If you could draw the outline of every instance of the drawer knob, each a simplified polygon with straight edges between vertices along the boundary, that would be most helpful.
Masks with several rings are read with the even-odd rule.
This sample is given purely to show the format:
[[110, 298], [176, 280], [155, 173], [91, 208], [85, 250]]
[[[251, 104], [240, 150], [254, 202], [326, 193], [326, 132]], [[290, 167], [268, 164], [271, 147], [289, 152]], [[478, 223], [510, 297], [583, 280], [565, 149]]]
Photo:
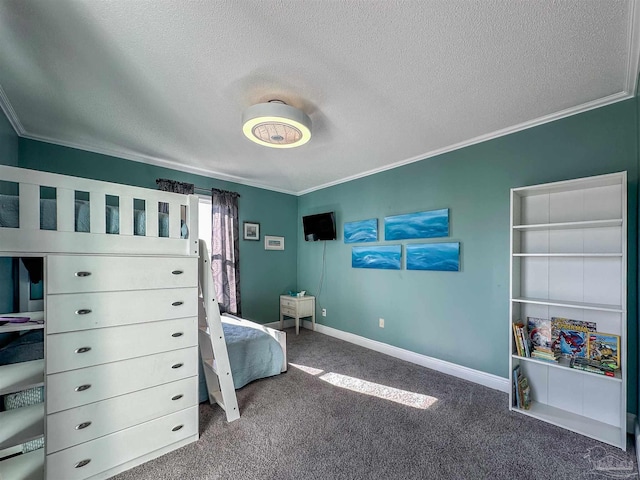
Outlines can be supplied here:
[[86, 459], [76, 463], [74, 467], [77, 468], [81, 468], [85, 466], [91, 462], [91, 459]]
[[183, 365], [183, 363], [179, 363], [172, 365], [171, 369], [177, 369], [182, 367]]
[[75, 353], [85, 353], [90, 351], [91, 349], [91, 347], [82, 347], [75, 350]]
[[91, 384], [86, 384], [76, 387], [75, 390], [77, 392], [81, 392], [89, 389], [90, 387], [91, 389]]
[[93, 423], [90, 421], [85, 422], [81, 423], [74, 428], [77, 430], [81, 430], [86, 428], [90, 426]]
[[175, 332], [177, 333], [173, 333], [172, 336], [173, 337], [175, 338], [180, 337], [183, 335], [183, 332]]
[[182, 394], [177, 394], [179, 395], [176, 395], [172, 397], [172, 401], [176, 401], [184, 397], [183, 396]]
[[175, 275], [179, 275], [183, 273], [183, 271], [181, 270], [176, 270], [172, 271], [172, 274]]
[[178, 431], [182, 429], [184, 425], [178, 425], [172, 428], [173, 433], [174, 432]]
[[178, 306], [183, 305], [184, 302], [180, 301], [175, 301], [177, 302], [173, 302], [172, 305], [173, 306]]
[[79, 272], [75, 272], [75, 276], [78, 277], [87, 277], [91, 275], [91, 272], [85, 271], [77, 271]]
[[85, 315], [90, 313], [93, 311], [90, 309], [80, 309], [76, 311], [75, 310], [75, 314], [80, 315]]

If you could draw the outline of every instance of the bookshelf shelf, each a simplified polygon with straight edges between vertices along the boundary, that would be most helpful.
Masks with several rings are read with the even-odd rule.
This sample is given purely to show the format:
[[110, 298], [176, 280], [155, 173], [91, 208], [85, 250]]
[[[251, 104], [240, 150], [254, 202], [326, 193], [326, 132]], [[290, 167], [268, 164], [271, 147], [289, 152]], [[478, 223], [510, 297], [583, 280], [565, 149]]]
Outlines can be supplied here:
[[513, 411], [536, 418], [566, 429], [606, 443], [615, 446], [620, 447], [620, 437], [626, 436], [626, 429], [621, 429], [620, 427], [601, 422], [588, 417], [568, 412], [566, 410], [537, 402], [533, 402], [529, 410], [526, 410], [514, 408]]
[[591, 376], [604, 379], [614, 382], [622, 382], [622, 377], [620, 371], [616, 369], [614, 377], [603, 375], [573, 368], [568, 365], [568, 359], [562, 359], [557, 363], [540, 360], [530, 357], [523, 357], [513, 353], [512, 357], [516, 360], [535, 363], [546, 367], [564, 369], [579, 374]]
[[512, 257], [540, 257], [545, 258], [547, 257], [552, 258], [556, 257], [560, 258], [564, 257], [587, 258], [621, 258], [623, 253], [514, 253]]
[[[514, 369], [527, 379], [531, 408], [526, 410], [517, 407], [515, 395], [510, 391], [510, 409], [626, 450], [627, 380], [626, 349], [627, 314], [626, 310], [627, 288], [627, 181], [626, 172], [611, 174], [549, 184], [511, 189], [511, 219], [509, 353], [510, 381], [514, 384]], [[568, 325], [596, 324], [595, 331], [620, 336], [619, 350], [620, 366], [613, 377], [569, 367], [568, 358], [561, 358], [558, 363], [522, 356], [522, 340], [516, 349], [513, 324], [527, 324], [530, 317], [550, 321], [555, 317], [577, 322]]]
[[597, 228], [620, 227], [623, 223], [623, 219], [607, 219], [605, 220], [582, 221], [534, 224], [528, 224], [514, 225], [513, 230], [569, 230], [574, 229]]
[[518, 298], [512, 298], [512, 302], [522, 303], [526, 303], [562, 307], [578, 309], [591, 310], [620, 313], [624, 312], [622, 305], [617, 305], [599, 304], [582, 302], [566, 301], [552, 300], [548, 299], [520, 297]]

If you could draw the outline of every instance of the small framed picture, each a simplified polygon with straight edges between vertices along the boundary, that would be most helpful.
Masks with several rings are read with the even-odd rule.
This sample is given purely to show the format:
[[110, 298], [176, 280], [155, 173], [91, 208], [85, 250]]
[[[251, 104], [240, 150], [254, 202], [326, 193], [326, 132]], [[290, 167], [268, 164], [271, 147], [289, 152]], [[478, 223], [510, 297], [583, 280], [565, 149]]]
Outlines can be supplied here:
[[265, 242], [265, 250], [284, 250], [284, 237], [276, 236], [266, 236], [266, 234], [264, 238]]
[[259, 223], [249, 222], [243, 222], [243, 228], [244, 232], [243, 237], [244, 240], [249, 240], [258, 241], [260, 238], [260, 227]]

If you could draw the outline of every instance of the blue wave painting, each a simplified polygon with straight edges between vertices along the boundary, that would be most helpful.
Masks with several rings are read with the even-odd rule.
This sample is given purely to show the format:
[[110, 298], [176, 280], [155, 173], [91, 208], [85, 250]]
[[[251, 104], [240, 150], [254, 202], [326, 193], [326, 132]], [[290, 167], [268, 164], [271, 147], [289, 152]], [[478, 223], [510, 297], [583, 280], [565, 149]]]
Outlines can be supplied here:
[[460, 243], [455, 243], [414, 244], [406, 245], [407, 270], [425, 270], [448, 271], [460, 271]]
[[448, 209], [441, 209], [430, 211], [407, 214], [385, 217], [385, 240], [396, 240], [420, 238], [425, 238], [446, 237], [449, 233], [449, 213]]
[[401, 269], [401, 245], [387, 245], [383, 246], [374, 246], [352, 247], [352, 268], [358, 268], [385, 269], [392, 269], [397, 270]]
[[344, 243], [353, 243], [377, 241], [377, 219], [366, 220], [353, 222], [348, 222], [344, 224]]

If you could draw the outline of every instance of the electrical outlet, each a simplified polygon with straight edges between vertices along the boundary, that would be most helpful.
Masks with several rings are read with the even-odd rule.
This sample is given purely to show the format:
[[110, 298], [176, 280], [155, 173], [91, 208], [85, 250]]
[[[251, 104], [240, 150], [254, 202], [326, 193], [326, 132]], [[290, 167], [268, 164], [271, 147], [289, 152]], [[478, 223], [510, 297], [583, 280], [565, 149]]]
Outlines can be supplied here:
[[383, 318], [379, 318], [379, 326], [380, 328], [384, 328], [384, 320]]
[[322, 308], [321, 313], [321, 314], [324, 318], [325, 316], [326, 318], [327, 312], [326, 308]]

